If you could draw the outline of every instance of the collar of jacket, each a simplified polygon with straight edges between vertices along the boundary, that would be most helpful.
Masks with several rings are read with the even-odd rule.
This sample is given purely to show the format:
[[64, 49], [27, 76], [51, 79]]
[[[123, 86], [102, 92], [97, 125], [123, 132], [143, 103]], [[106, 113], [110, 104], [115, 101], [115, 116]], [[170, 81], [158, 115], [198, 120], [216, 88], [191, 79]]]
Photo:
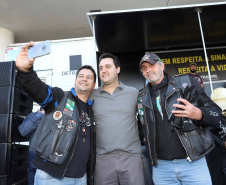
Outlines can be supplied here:
[[[153, 106], [151, 100], [151, 94], [149, 89], [149, 85], [147, 84], [142, 90], [140, 93], [141, 100], [143, 105], [149, 108], [153, 109]], [[171, 96], [169, 95], [173, 93], [172, 92], [177, 90], [178, 86], [177, 88], [176, 80], [173, 77], [166, 73], [163, 74], [168, 76], [168, 84], [167, 88], [166, 97]]]
[[[77, 96], [74, 88], [71, 88], [71, 90], [72, 94], [76, 97]], [[88, 105], [92, 105], [94, 101], [93, 99], [92, 101], [88, 99], [87, 103], [88, 101]]]

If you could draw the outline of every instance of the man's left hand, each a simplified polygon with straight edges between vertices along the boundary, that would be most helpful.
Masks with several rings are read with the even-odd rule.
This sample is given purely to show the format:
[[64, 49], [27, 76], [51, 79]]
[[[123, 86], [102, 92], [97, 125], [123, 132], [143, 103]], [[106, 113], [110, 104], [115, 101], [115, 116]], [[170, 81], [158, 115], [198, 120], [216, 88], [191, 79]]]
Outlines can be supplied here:
[[173, 110], [172, 113], [177, 117], [186, 117], [191, 119], [200, 121], [202, 118], [202, 111], [197, 107], [192, 104], [188, 101], [184, 99], [180, 98], [178, 98], [177, 101], [183, 103], [181, 104], [173, 104], [173, 107], [176, 107], [183, 110]]

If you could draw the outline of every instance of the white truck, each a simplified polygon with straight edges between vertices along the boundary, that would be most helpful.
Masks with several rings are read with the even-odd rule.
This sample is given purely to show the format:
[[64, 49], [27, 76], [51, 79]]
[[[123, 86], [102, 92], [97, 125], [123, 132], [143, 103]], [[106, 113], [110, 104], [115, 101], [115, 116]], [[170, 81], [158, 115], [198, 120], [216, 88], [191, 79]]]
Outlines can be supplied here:
[[[76, 75], [76, 71], [83, 65], [91, 65], [97, 72], [96, 55], [96, 48], [93, 37], [88, 37], [84, 38], [72, 39], [60, 40], [56, 40], [50, 41], [51, 45], [51, 50], [50, 54], [40, 57], [35, 59], [34, 68], [41, 80], [53, 87], [56, 86], [61, 87], [63, 90], [68, 91], [73, 87]], [[16, 60], [17, 55], [24, 43], [18, 44], [11, 44], [7, 49], [6, 60], [9, 61]], [[39, 106], [35, 103], [34, 106], [33, 111], [36, 111]], [[98, 85], [98, 79], [97, 81], [97, 87]]]

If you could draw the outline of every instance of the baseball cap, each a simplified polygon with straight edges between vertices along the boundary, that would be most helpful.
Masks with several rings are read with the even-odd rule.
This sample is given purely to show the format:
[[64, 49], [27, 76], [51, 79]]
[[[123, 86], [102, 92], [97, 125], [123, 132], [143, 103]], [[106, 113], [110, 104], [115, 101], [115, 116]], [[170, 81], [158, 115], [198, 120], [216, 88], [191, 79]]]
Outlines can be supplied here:
[[212, 101], [214, 101], [222, 110], [226, 110], [226, 88], [218, 87], [220, 88], [217, 88], [212, 92], [211, 97]]
[[197, 63], [193, 62], [189, 64], [191, 65], [189, 66], [193, 65], [196, 65], [197, 67]]
[[161, 63], [161, 60], [156, 54], [150, 53], [149, 54], [145, 54], [142, 58], [140, 62], [140, 66], [141, 68], [141, 64], [144, 62], [147, 62], [154, 65], [156, 62], [160, 61]]

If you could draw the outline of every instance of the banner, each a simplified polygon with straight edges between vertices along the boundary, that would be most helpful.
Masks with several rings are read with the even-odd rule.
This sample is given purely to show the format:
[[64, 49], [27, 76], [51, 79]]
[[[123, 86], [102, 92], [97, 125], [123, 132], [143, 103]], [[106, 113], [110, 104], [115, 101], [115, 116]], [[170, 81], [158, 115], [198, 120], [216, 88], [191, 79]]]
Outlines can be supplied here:
[[[209, 82], [209, 81], [208, 71], [205, 59], [204, 51], [202, 50], [197, 50], [193, 51], [186, 51], [165, 53], [161, 53], [157, 54], [165, 64], [165, 71], [171, 75], [181, 74], [185, 74], [190, 72], [189, 67], [190, 63], [194, 62], [197, 63], [197, 71], [196, 73], [201, 76], [203, 82]], [[221, 81], [226, 80], [226, 48], [222, 48], [224, 49], [207, 49], [207, 53], [208, 57], [209, 67], [212, 81]]]

